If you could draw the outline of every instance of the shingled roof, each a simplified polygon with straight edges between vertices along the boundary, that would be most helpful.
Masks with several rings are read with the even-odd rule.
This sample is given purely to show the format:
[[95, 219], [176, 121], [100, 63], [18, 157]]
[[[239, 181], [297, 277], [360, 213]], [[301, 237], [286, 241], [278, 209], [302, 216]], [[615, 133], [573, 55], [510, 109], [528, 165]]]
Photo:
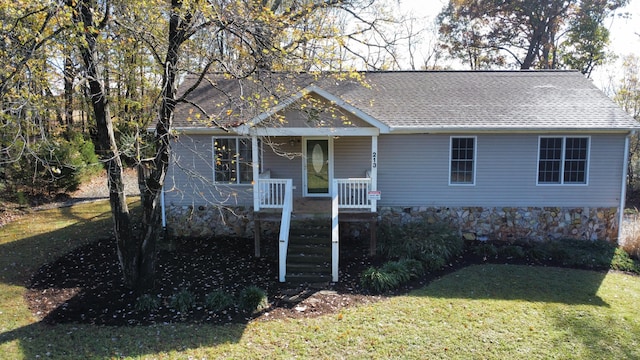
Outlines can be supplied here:
[[[308, 74], [277, 74], [264, 79], [224, 79], [219, 76], [201, 84], [188, 99], [210, 114], [216, 114], [214, 119], [225, 126], [233, 126], [251, 121], [265, 112], [264, 108], [248, 105], [248, 98], [254, 104], [269, 98], [281, 104], [305, 88], [321, 89], [387, 126], [393, 132], [484, 131], [621, 131], [639, 128], [639, 124], [578, 71], [398, 71], [394, 72], [362, 72], [364, 80], [337, 80], [333, 77], [317, 78]], [[184, 129], [207, 126], [203, 121], [194, 121], [194, 115], [200, 111], [191, 104], [181, 104], [176, 108], [175, 127]], [[192, 86], [194, 80], [187, 80], [184, 87]]]

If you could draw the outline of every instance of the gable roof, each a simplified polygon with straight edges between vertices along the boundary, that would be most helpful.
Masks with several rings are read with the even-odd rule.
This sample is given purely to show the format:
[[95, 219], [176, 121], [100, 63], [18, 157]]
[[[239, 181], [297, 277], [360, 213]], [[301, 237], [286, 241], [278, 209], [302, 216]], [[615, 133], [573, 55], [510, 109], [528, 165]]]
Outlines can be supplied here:
[[[575, 71], [401, 71], [397, 72], [363, 72], [364, 81], [350, 79], [338, 81], [331, 77], [318, 78], [308, 74], [277, 74], [259, 81], [252, 79], [237, 80], [223, 79], [201, 84], [188, 99], [210, 113], [217, 113], [216, 121], [225, 126], [245, 125], [252, 126], [290, 104], [306, 92], [313, 92], [352, 113], [384, 132], [410, 133], [423, 132], [527, 131], [626, 131], [639, 128], [638, 123], [581, 74]], [[174, 126], [179, 129], [202, 128], [202, 122], [193, 122], [194, 106], [187, 104], [177, 106]], [[278, 104], [268, 108], [248, 105], [247, 99], [267, 99]]]

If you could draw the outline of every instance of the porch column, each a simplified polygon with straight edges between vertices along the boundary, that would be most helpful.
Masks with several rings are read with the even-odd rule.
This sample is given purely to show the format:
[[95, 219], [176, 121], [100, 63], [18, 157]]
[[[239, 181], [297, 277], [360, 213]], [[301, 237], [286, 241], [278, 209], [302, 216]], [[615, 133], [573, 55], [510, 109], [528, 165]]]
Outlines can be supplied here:
[[[377, 175], [378, 153], [378, 135], [372, 136], [371, 141], [371, 169], [370, 173], [371, 181], [371, 190], [373, 191], [377, 190]], [[377, 199], [373, 198], [370, 200], [371, 204], [371, 212], [377, 212]]]
[[[259, 211], [260, 207], [260, 203], [259, 164], [259, 154], [258, 141], [256, 135], [252, 135], [252, 162], [253, 184], [253, 197], [254, 207], [253, 205], [254, 212]], [[254, 214], [254, 257], [261, 257], [260, 247], [261, 237], [261, 226], [259, 218], [258, 220], [256, 214]]]
[[254, 211], [259, 211], [260, 207], [259, 181], [259, 155], [258, 140], [256, 135], [252, 135], [252, 160], [253, 182], [253, 191]]

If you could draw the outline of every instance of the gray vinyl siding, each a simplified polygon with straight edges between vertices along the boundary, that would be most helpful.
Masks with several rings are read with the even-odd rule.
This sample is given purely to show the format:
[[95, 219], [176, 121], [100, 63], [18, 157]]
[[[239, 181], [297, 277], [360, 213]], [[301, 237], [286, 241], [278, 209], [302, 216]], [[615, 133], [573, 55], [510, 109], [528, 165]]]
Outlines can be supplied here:
[[[449, 185], [449, 157], [450, 135], [403, 134], [403, 135], [379, 135], [378, 156], [378, 188], [382, 193], [379, 206], [471, 206], [492, 207], [496, 206], [517, 207], [617, 207], [620, 201], [625, 135], [590, 135], [588, 185], [536, 185], [538, 162], [538, 134], [498, 135], [475, 135], [477, 143], [475, 185]], [[167, 204], [178, 206], [218, 204], [248, 206], [252, 205], [252, 185], [222, 185], [213, 183], [211, 135], [182, 135], [173, 145], [173, 161], [169, 168], [165, 186], [165, 200]], [[263, 140], [263, 170], [270, 170], [272, 178], [293, 178], [294, 197], [302, 197], [302, 138], [277, 137]], [[334, 178], [364, 177], [366, 170], [370, 169], [371, 137], [339, 137], [334, 140]]]
[[371, 169], [371, 137], [340, 137], [334, 140], [334, 178], [364, 178], [366, 171]]
[[531, 134], [505, 135], [477, 135], [476, 174], [476, 185], [449, 185], [449, 157], [450, 135], [417, 135], [382, 135], [379, 139], [378, 188], [383, 193], [379, 206], [474, 206], [491, 207], [495, 206], [530, 207], [615, 207], [619, 206], [624, 150], [624, 135], [590, 135], [589, 185], [536, 185], [537, 167], [538, 135]]
[[237, 185], [215, 184], [213, 180], [212, 135], [181, 135], [172, 144], [172, 160], [169, 167], [165, 184], [165, 203], [174, 206], [192, 206], [220, 204], [230, 206], [243, 205], [252, 205], [252, 185]]

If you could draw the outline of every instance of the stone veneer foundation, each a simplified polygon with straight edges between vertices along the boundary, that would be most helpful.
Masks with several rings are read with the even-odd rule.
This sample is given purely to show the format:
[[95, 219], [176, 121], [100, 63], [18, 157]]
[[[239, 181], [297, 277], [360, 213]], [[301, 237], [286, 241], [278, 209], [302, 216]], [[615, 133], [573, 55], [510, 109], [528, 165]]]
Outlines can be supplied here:
[[[518, 240], [541, 241], [549, 239], [572, 238], [578, 239], [616, 241], [618, 234], [618, 217], [617, 208], [563, 208], [555, 207], [533, 208], [500, 207], [380, 207], [378, 215], [379, 221], [402, 224], [413, 221], [425, 221], [429, 223], [444, 222], [451, 224], [468, 240], [494, 240], [513, 241]], [[253, 237], [254, 222], [252, 209], [240, 207], [228, 208], [209, 206], [175, 206], [167, 208], [167, 221], [171, 236], [205, 237], [212, 236], [228, 236]], [[275, 223], [266, 223], [261, 226], [265, 232], [276, 232], [279, 225]], [[349, 234], [367, 234], [354, 228], [360, 226], [367, 226], [367, 224], [349, 224]]]

